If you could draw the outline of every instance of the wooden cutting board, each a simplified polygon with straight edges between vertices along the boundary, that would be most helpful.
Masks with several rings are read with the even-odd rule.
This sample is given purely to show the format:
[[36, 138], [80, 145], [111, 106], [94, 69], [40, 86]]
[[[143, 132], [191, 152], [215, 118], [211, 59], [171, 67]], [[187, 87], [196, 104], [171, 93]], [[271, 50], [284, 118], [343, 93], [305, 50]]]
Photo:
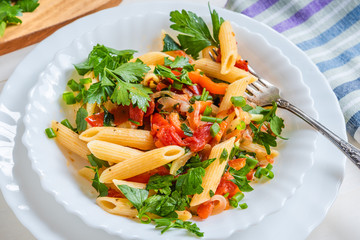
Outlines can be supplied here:
[[40, 6], [33, 12], [29, 13], [25, 13], [20, 17], [23, 23], [19, 25], [11, 25], [6, 28], [4, 36], [0, 38], [0, 55], [2, 55], [20, 49], [38, 42], [42, 40], [51, 34], [59, 28], [81, 17], [98, 11], [104, 9], [116, 6], [122, 1], [120, 0], [39, 0]]

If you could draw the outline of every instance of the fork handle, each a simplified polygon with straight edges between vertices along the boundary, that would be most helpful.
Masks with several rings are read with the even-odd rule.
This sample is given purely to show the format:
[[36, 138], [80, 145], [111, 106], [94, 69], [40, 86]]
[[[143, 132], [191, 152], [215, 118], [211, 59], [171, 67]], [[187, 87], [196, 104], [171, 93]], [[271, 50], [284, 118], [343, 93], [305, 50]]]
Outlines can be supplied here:
[[308, 115], [298, 108], [287, 101], [281, 98], [276, 101], [278, 105], [278, 107], [283, 108], [293, 113], [302, 119], [326, 137], [340, 149], [359, 169], [360, 167], [360, 150], [351, 144], [347, 142], [338, 136], [320, 123]]

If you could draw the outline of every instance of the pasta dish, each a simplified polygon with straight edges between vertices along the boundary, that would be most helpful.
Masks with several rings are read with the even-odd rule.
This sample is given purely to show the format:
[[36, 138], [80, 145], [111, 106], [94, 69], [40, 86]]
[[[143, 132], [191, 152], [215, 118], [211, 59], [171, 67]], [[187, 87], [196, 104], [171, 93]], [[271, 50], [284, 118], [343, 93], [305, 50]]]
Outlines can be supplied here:
[[202, 18], [187, 10], [170, 12], [171, 28], [180, 33], [173, 37], [162, 30], [162, 50], [149, 52], [134, 58], [135, 50], [118, 50], [99, 44], [95, 45], [85, 61], [74, 65], [80, 79], [70, 79], [61, 99], [69, 109], [67, 119], [55, 121], [45, 131], [49, 138], [53, 138], [61, 147], [83, 159], [85, 165], [77, 172], [91, 182], [98, 195], [96, 202], [101, 208], [110, 213], [136, 219], [142, 223], [153, 223], [164, 232], [171, 228], [183, 228], [200, 237], [204, 234], [191, 219], [202, 220], [230, 209], [245, 209], [249, 206], [244, 201], [244, 193], [254, 190], [250, 183], [258, 178], [271, 179], [275, 176], [272, 170], [274, 159], [279, 153], [272, 148], [277, 146], [276, 138], [280, 137], [285, 121], [276, 115], [277, 105], [267, 108], [256, 106], [247, 100], [244, 94], [248, 85], [258, 79], [248, 71], [248, 62], [239, 54], [235, 35], [230, 22], [218, 16], [217, 12], [210, 9], [212, 32]]

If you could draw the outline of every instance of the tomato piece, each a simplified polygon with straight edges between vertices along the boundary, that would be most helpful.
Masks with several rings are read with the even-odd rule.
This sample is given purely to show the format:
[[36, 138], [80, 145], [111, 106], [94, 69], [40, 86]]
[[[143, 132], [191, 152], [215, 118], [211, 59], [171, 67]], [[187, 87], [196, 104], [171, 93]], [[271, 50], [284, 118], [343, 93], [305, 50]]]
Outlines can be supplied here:
[[180, 137], [185, 138], [186, 136], [181, 128], [181, 123], [179, 119], [179, 114], [174, 112], [170, 114], [169, 117], [170, 124], [175, 127], [177, 133]]
[[115, 125], [119, 125], [124, 122], [128, 121], [129, 117], [129, 106], [119, 106], [115, 108], [114, 108], [109, 111], [114, 117], [114, 123]]
[[230, 198], [236, 194], [239, 190], [236, 184], [229, 180], [233, 179], [233, 176], [228, 172], [226, 172], [222, 177], [220, 182], [215, 193], [215, 194], [224, 195], [227, 193], [229, 193], [228, 198]]
[[168, 169], [163, 166], [160, 167], [155, 169], [154, 169], [136, 176], [126, 179], [128, 181], [143, 183], [148, 183], [150, 177], [156, 174], [162, 175], [168, 175], [170, 174]]
[[176, 131], [175, 127], [173, 126], [165, 119], [158, 113], [152, 115], [151, 122], [151, 133], [154, 137], [156, 147], [157, 146], [166, 146], [171, 145], [186, 146], [186, 145]]
[[104, 116], [104, 112], [99, 112], [101, 113], [97, 113], [89, 116], [85, 118], [85, 119], [91, 127], [101, 127], [103, 126]]
[[161, 82], [157, 84], [156, 89], [157, 91], [161, 91], [163, 89], [168, 88], [168, 85], [165, 84]]
[[239, 68], [246, 71], [249, 71], [248, 66], [248, 61], [246, 60], [238, 59], [235, 64], [235, 67]]
[[197, 152], [202, 150], [205, 146], [212, 138], [210, 133], [210, 129], [212, 125], [211, 123], [205, 123], [205, 124], [201, 126], [195, 130], [192, 137], [187, 137], [184, 141], [185, 144], [191, 148], [189, 149], [193, 152]]
[[110, 188], [108, 190], [108, 195], [106, 196], [110, 197], [119, 198], [124, 197], [124, 195], [114, 189]]
[[189, 55], [184, 52], [186, 51], [180, 50], [176, 50], [167, 52], [166, 53], [174, 57], [179, 56], [185, 57], [189, 59], [189, 63], [193, 63], [194, 62], [193, 58], [189, 56]]
[[190, 113], [188, 113], [188, 120], [191, 128], [193, 129], [197, 129], [203, 122], [201, 122], [201, 118], [200, 114], [204, 112], [206, 108], [206, 107], [211, 105], [211, 102], [197, 101], [193, 104], [194, 111]]
[[237, 159], [229, 160], [228, 164], [230, 164], [228, 165], [236, 170], [239, 170], [245, 166], [246, 162], [246, 158], [239, 158]]
[[133, 106], [131, 103], [129, 110], [129, 118], [134, 121], [140, 123], [138, 124], [132, 123], [138, 126], [142, 126], [143, 125], [144, 111], [137, 107], [138, 106], [134, 107]]
[[196, 84], [197, 85], [187, 85], [187, 87], [193, 94], [197, 95], [201, 95], [202, 93], [202, 87], [200, 85]]
[[153, 113], [155, 109], [155, 103], [153, 98], [150, 102], [149, 100], [149, 107], [148, 107], [146, 112], [144, 116], [145, 117], [149, 117], [152, 113], [153, 115]]
[[214, 202], [210, 201], [206, 201], [208, 202], [203, 203], [198, 207], [197, 212], [198, 216], [202, 219], [205, 219], [209, 217], [213, 211], [214, 207]]

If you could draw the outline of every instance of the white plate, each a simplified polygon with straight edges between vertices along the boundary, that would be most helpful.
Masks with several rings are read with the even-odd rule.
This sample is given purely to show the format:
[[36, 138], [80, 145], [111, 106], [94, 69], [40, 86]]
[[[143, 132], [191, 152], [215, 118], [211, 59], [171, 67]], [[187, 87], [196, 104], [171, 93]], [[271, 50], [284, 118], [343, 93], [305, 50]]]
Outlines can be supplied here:
[[[305, 178], [305, 186], [301, 187], [280, 212], [269, 216], [259, 224], [241, 232], [243, 238], [249, 237], [256, 232], [257, 236], [262, 236], [278, 234], [280, 239], [286, 239], [294, 233], [300, 238], [304, 238], [313, 227], [317, 225], [324, 215], [330, 204], [333, 200], [342, 178], [344, 164], [343, 157], [336, 150], [326, 149], [326, 142], [320, 139], [315, 157], [316, 173], [313, 169]], [[14, 139], [14, 134], [10, 134], [8, 148], [2, 148], [8, 150], [8, 156], [2, 155], [1, 163], [2, 177], [1, 185], [6, 199], [24, 224], [38, 237], [44, 239], [52, 234], [67, 238], [75, 238], [77, 231], [68, 231], [68, 235], [60, 230], [74, 225], [78, 229], [86, 228], [92, 238], [106, 233], [93, 229], [89, 229], [71, 214], [61, 213], [62, 208], [52, 202], [54, 199], [38, 188], [38, 180], [34, 173], [28, 169], [29, 164], [23, 154], [24, 149], [18, 138]], [[97, 23], [97, 19], [109, 20], [122, 13], [134, 11], [140, 5], [134, 5], [105, 11], [78, 21], [61, 30], [39, 45], [24, 61], [18, 68], [6, 86], [2, 98], [2, 108], [1, 120], [13, 127], [15, 131], [20, 115], [23, 111], [24, 100], [19, 103], [17, 96], [23, 96], [34, 82], [41, 69], [53, 58], [55, 52], [69, 44], [67, 37], [71, 33], [79, 37]], [[279, 47], [302, 71], [308, 85], [312, 87], [316, 97], [322, 95], [321, 99], [314, 97], [316, 106], [324, 123], [344, 136], [344, 125], [337, 124], [342, 121], [341, 113], [336, 107], [337, 115], [331, 118], [327, 118], [330, 113], [324, 108], [320, 107], [326, 103], [330, 103], [337, 107], [336, 100], [320, 74], [301, 52], [284, 39], [272, 31], [260, 24], [231, 12], [220, 10], [221, 15], [232, 21], [241, 21], [255, 32], [261, 32], [273, 46]], [[192, 9], [197, 7], [193, 5], [180, 5], [157, 6], [159, 11], [169, 11], [176, 7]], [[4, 113], [5, 107], [17, 112], [17, 116], [13, 121]], [[59, 215], [59, 219], [53, 219], [46, 213], [52, 209]], [[13, 143], [16, 143], [14, 160], [11, 155]], [[35, 201], [33, 194], [41, 195], [41, 200]], [[325, 163], [326, 154], [331, 154], [332, 158]], [[22, 125], [19, 123], [18, 133], [23, 133]], [[316, 181], [318, 175], [324, 182]], [[288, 227], [287, 229], [280, 228], [286, 223]], [[308, 215], [301, 214], [306, 208]], [[25, 85], [19, 84], [21, 80], [25, 80]], [[291, 214], [296, 214], [297, 218], [291, 218]], [[306, 198], [309, 194], [315, 198]], [[319, 79], [312, 82], [308, 79]], [[316, 203], [310, 199], [317, 199]], [[318, 194], [320, 188], [322, 195]], [[32, 64], [37, 61], [37, 65]], [[6, 133], [2, 130], [2, 134]]]
[[[157, 239], [160, 235], [159, 231], [154, 230], [152, 225], [139, 224], [135, 221], [106, 213], [95, 204], [95, 199], [87, 196], [75, 177], [71, 175], [64, 156], [53, 140], [48, 140], [43, 130], [50, 126], [52, 120], [60, 121], [66, 118], [61, 101], [67, 83], [74, 71], [73, 65], [83, 61], [94, 46], [99, 43], [109, 47], [121, 50], [126, 49], [133, 49], [138, 50], [140, 54], [150, 51], [161, 51], [161, 43], [159, 37], [162, 29], [170, 31], [169, 12], [147, 12], [145, 8], [137, 9], [137, 15], [125, 14], [113, 19], [113, 24], [101, 25], [77, 39], [68, 47], [58, 53], [55, 58], [40, 75], [39, 81], [30, 92], [29, 101], [24, 118], [25, 128], [24, 143], [27, 148], [34, 168], [41, 176], [41, 182], [46, 191], [53, 193], [58, 202], [64, 205], [67, 210], [78, 215], [88, 224], [93, 227], [100, 227], [109, 232], [125, 238]], [[232, 235], [234, 231], [244, 230], [248, 227], [261, 221], [265, 216], [279, 210], [300, 185], [305, 173], [311, 166], [313, 162], [312, 154], [315, 149], [316, 132], [308, 127], [303, 121], [288, 113], [284, 115], [286, 127], [283, 135], [290, 137], [288, 141], [282, 142], [280, 149], [280, 155], [276, 160], [274, 171], [276, 178], [268, 183], [254, 185], [255, 191], [246, 194], [246, 202], [250, 207], [245, 211], [236, 210], [228, 211], [197, 223], [201, 230], [205, 232], [205, 239], [213, 239], [226, 238]], [[244, 25], [237, 26], [234, 22], [233, 26], [237, 39], [239, 51], [244, 58], [248, 60], [258, 73], [281, 88], [283, 97], [301, 107], [307, 112], [314, 115], [313, 102], [297, 68], [289, 63], [288, 59], [277, 49], [269, 45], [261, 35], [249, 32]], [[201, 16], [211, 22], [207, 6], [195, 10]], [[166, 234], [170, 239], [186, 237], [182, 231], [173, 231]], [[132, 228], [137, 228], [141, 230], [135, 234]]]

